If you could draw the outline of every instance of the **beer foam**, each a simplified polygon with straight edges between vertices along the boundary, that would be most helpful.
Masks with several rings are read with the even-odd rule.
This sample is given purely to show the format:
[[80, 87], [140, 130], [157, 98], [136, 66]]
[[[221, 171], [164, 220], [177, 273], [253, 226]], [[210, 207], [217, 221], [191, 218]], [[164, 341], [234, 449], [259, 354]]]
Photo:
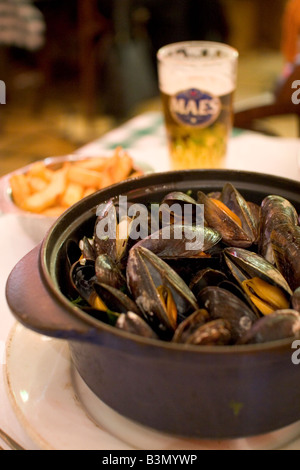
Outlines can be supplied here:
[[216, 73], [210, 72], [196, 74], [188, 73], [184, 68], [181, 70], [174, 70], [161, 66], [160, 71], [160, 90], [167, 95], [173, 95], [181, 91], [194, 88], [199, 90], [208, 92], [216, 96], [224, 96], [232, 93], [235, 89], [235, 84], [232, 78], [222, 74], [220, 72]]

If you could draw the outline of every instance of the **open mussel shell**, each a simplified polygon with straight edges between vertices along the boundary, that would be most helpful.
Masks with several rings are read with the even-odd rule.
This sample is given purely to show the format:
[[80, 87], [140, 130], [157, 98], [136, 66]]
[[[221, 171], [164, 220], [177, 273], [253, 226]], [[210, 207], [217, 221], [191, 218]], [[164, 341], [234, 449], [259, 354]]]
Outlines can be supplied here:
[[83, 238], [79, 243], [79, 249], [81, 250], [82, 256], [85, 259], [95, 260], [96, 256], [95, 249], [94, 250], [93, 240], [91, 240], [87, 237], [83, 237]]
[[254, 217], [251, 217], [251, 210], [247, 204], [247, 203], [231, 184], [230, 186], [226, 186], [225, 197], [226, 202], [231, 204], [231, 209], [222, 201], [223, 193], [222, 194], [221, 199], [216, 200], [199, 191], [198, 194], [198, 203], [204, 204], [204, 209], [205, 219], [209, 227], [213, 228], [220, 234], [225, 245], [247, 248], [251, 247], [257, 239], [257, 232]]
[[99, 282], [95, 282], [94, 289], [97, 295], [105, 305], [107, 309], [113, 312], [122, 313], [126, 313], [129, 311], [141, 316], [141, 314], [136, 304], [131, 298], [121, 291], [111, 286], [104, 284], [100, 284]]
[[82, 259], [73, 264], [70, 270], [70, 284], [73, 288], [73, 296], [74, 300], [79, 296], [87, 302], [92, 308], [95, 295], [94, 285], [97, 280], [95, 269], [95, 265], [94, 261]]
[[[224, 251], [224, 257], [230, 273], [247, 295], [252, 304], [254, 310], [264, 314], [270, 313], [273, 311], [289, 307], [292, 294], [293, 294], [287, 282], [280, 272], [270, 263], [261, 256], [255, 253], [244, 249], [236, 248], [226, 248]], [[265, 306], [267, 311], [263, 310]], [[272, 306], [275, 301], [274, 308]]]
[[110, 257], [114, 262], [119, 263], [127, 253], [130, 236], [130, 232], [133, 220], [126, 216], [119, 221], [117, 210], [114, 202], [112, 199], [106, 203], [99, 206], [97, 212], [97, 218], [94, 231], [94, 248], [96, 256], [104, 254]]
[[171, 206], [175, 203], [178, 203], [182, 205], [190, 204], [193, 205], [197, 206], [197, 201], [188, 194], [180, 191], [176, 191], [169, 193], [163, 198], [162, 203]]
[[66, 258], [67, 270], [69, 271], [76, 262], [81, 258], [82, 254], [82, 252], [77, 242], [71, 239], [67, 241], [66, 246]]
[[[127, 283], [130, 291], [137, 305], [147, 320], [154, 329], [161, 334], [172, 335], [177, 327], [178, 316], [182, 315], [186, 316], [190, 313], [197, 310], [198, 306], [195, 297], [188, 287], [175, 271], [156, 255], [150, 251], [143, 247], [133, 247], [129, 254], [127, 266]], [[168, 298], [163, 301], [161, 294], [162, 290], [166, 293]]]
[[70, 238], [65, 245], [64, 249], [65, 249], [64, 265], [65, 271], [68, 275], [65, 284], [65, 289], [68, 297], [74, 301], [79, 295], [77, 290], [71, 278], [71, 272], [72, 268], [80, 259], [82, 255], [78, 242]]
[[284, 277], [293, 291], [300, 287], [300, 227], [295, 225], [287, 224], [285, 225], [281, 225], [272, 231], [270, 239], [274, 257], [276, 267]]
[[300, 314], [293, 310], [281, 310], [273, 313], [258, 320], [248, 332], [239, 340], [238, 344], [242, 345], [251, 344], [259, 344], [291, 338], [298, 337], [300, 336]]
[[198, 297], [198, 305], [208, 311], [209, 315], [212, 320], [222, 319], [227, 321], [231, 326], [231, 335], [233, 343], [237, 342], [252, 326], [258, 319], [257, 315], [241, 300], [229, 291], [218, 287], [212, 286], [213, 287], [208, 287], [202, 290]]
[[157, 335], [148, 324], [145, 320], [135, 313], [133, 312], [129, 312], [120, 315], [116, 323], [116, 327], [122, 330], [132, 334], [136, 334], [136, 335], [151, 339], [158, 339]]
[[275, 229], [282, 225], [298, 225], [298, 215], [294, 206], [286, 199], [277, 195], [268, 195], [263, 201], [261, 205], [261, 219], [259, 245], [259, 253], [268, 261], [273, 264], [275, 263], [271, 239], [271, 235], [274, 229]]
[[203, 208], [197, 201], [187, 194], [179, 191], [174, 191], [165, 196], [161, 203], [160, 208], [161, 215], [162, 221], [167, 220], [171, 217], [175, 223], [179, 224], [183, 224], [186, 216], [189, 215], [192, 221], [198, 225], [203, 219]]
[[259, 236], [259, 229], [260, 221], [258, 212], [258, 208], [254, 205], [247, 202], [241, 194], [231, 183], [227, 183], [223, 188], [221, 195], [221, 200], [232, 212], [238, 216], [242, 224], [242, 227], [244, 231], [248, 236], [250, 240], [253, 240], [253, 243], [258, 242]]
[[126, 287], [126, 279], [118, 265], [107, 255], [103, 254], [98, 256], [95, 262], [95, 270], [98, 281], [103, 284], [109, 285], [117, 289], [121, 289]]
[[98, 206], [97, 213], [97, 219], [95, 224], [94, 237], [94, 245], [95, 251], [97, 256], [104, 254], [108, 255], [112, 259], [116, 261], [117, 256], [116, 252], [117, 220], [117, 214], [115, 206], [113, 200], [111, 200], [106, 203]]
[[168, 260], [184, 258], [197, 258], [205, 257], [206, 253], [208, 253], [221, 241], [221, 237], [219, 233], [212, 229], [204, 226], [171, 225], [163, 228], [137, 243], [134, 247], [143, 247], [151, 251], [162, 259]]

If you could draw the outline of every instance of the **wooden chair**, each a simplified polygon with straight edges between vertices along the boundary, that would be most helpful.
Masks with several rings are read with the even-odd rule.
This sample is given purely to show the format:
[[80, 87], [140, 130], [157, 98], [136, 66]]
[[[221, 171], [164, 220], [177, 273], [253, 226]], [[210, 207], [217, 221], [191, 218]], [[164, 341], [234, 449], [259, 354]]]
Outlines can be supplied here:
[[[300, 105], [293, 102], [292, 97], [300, 86], [300, 65], [296, 65], [292, 73], [285, 81], [281, 83], [273, 93], [259, 97], [252, 104], [236, 106], [234, 113], [234, 126], [237, 128], [258, 131], [271, 135], [276, 135], [272, 132], [271, 132], [257, 124], [258, 120], [275, 116], [294, 115], [297, 117], [298, 123], [298, 132], [300, 137]], [[297, 80], [299, 83], [295, 83]]]

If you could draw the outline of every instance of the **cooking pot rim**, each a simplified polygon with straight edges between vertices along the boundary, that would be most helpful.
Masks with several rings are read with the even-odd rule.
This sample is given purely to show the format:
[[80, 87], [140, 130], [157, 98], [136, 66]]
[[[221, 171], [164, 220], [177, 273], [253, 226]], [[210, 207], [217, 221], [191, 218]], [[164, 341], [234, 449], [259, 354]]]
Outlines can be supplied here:
[[[300, 184], [298, 181], [271, 175], [261, 174], [263, 173], [235, 170], [185, 170], [183, 171], [172, 171], [147, 175], [120, 183], [114, 185], [98, 192], [77, 203], [58, 218], [41, 243], [41, 248], [39, 254], [39, 268], [42, 281], [52, 298], [70, 313], [100, 332], [104, 332], [122, 340], [127, 340], [143, 346], [149, 346], [179, 353], [210, 354], [220, 355], [218, 354], [234, 355], [238, 354], [247, 355], [273, 351], [278, 353], [282, 350], [291, 349], [292, 354], [291, 344], [298, 338], [296, 337], [261, 344], [245, 345], [217, 346], [200, 346], [176, 344], [171, 342], [147, 338], [132, 334], [102, 322], [88, 315], [78, 307], [73, 305], [61, 291], [54, 281], [47, 262], [49, 246], [54, 231], [62, 224], [66, 217], [70, 218], [78, 209], [82, 207], [88, 202], [93, 200], [96, 196], [100, 199], [97, 205], [102, 201], [104, 202], [112, 197], [110, 194], [117, 190], [115, 194], [121, 194], [128, 193], [130, 188], [133, 191], [142, 189], [157, 184], [157, 180], [167, 178], [174, 183], [178, 182], [178, 176], [183, 181], [185, 180], [184, 176], [192, 175], [205, 176], [212, 181], [214, 176], [217, 181], [220, 177], [223, 181], [225, 175], [232, 175], [239, 176], [244, 183], [252, 178], [263, 178], [270, 184], [276, 184], [279, 189], [282, 184], [291, 184], [296, 185], [300, 194]], [[83, 215], [92, 209], [87, 209], [83, 212], [79, 212]], [[138, 182], [138, 186], [133, 186], [133, 182]], [[251, 183], [248, 186], [251, 191]], [[96, 206], [93, 206], [94, 212]], [[107, 193], [108, 197], [104, 198]]]

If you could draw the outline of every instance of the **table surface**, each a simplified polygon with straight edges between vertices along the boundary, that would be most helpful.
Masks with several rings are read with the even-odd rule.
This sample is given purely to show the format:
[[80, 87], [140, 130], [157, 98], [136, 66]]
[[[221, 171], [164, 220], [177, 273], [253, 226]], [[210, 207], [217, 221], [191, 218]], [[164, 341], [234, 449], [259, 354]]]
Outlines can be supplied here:
[[[0, 215], [0, 233], [2, 243], [0, 271], [0, 428], [13, 437], [27, 449], [38, 449], [37, 445], [31, 440], [21, 425], [15, 414], [6, 392], [4, 377], [5, 371], [5, 346], [10, 332], [14, 325], [15, 321], [8, 308], [5, 297], [5, 288], [7, 277], [17, 262], [31, 250], [38, 243], [22, 228], [16, 215]], [[287, 139], [272, 137], [267, 137], [256, 133], [235, 131], [230, 141], [227, 162], [227, 168], [249, 170], [277, 175], [300, 180], [298, 161], [299, 157], [300, 142], [296, 139]], [[131, 120], [98, 140], [78, 150], [79, 154], [90, 156], [100, 154], [104, 151], [110, 150], [118, 146], [128, 149], [134, 158], [151, 166], [156, 171], [167, 171], [169, 167], [166, 139], [162, 116], [158, 113], [147, 113]]]

